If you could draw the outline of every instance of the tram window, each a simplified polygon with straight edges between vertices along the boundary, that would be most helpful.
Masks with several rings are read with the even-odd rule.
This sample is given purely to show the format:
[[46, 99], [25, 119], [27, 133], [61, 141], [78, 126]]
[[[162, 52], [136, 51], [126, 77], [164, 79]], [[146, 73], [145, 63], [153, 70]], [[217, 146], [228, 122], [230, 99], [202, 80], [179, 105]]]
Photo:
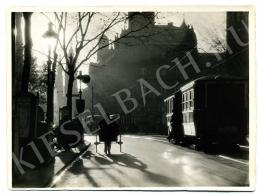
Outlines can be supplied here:
[[191, 93], [191, 99], [194, 99], [194, 90], [192, 88]]
[[188, 113], [190, 114], [190, 120], [188, 121], [193, 122], [193, 112]]
[[187, 122], [186, 118], [186, 114], [184, 114], [183, 117], [183, 122]]
[[170, 105], [170, 112], [172, 112], [173, 108], [173, 103], [171, 98]]
[[182, 109], [186, 111], [187, 110], [191, 110], [193, 108], [194, 104], [193, 100], [194, 98], [194, 91], [192, 88], [191, 90], [184, 92], [182, 96], [183, 100], [182, 98]]

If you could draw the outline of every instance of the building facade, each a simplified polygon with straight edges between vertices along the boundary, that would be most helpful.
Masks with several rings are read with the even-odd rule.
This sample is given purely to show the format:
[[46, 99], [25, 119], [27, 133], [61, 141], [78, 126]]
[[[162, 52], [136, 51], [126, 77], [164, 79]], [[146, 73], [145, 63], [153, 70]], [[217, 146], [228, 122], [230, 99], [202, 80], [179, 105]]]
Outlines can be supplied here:
[[[155, 134], [166, 132], [163, 123], [164, 118], [163, 115], [164, 110], [163, 99], [171, 94], [179, 88], [182, 84], [202, 75], [206, 72], [209, 72], [208, 66], [205, 66], [209, 60], [213, 65], [219, 57], [214, 54], [200, 54], [197, 49], [197, 39], [192, 25], [186, 24], [185, 19], [180, 26], [175, 26], [172, 22], [165, 25], [156, 25], [155, 20], [156, 14], [152, 12], [129, 12], [128, 26], [115, 36], [116, 41], [112, 46], [101, 49], [97, 56], [97, 64], [91, 64], [89, 71], [91, 78], [91, 82], [85, 91], [86, 103], [86, 108], [90, 108], [97, 103], [100, 103], [106, 112], [113, 113], [120, 113], [124, 119], [125, 114], [115, 98], [113, 94], [123, 89], [128, 89], [131, 93], [131, 97], [137, 100], [138, 106], [130, 113], [127, 116], [131, 122], [127, 129], [122, 129], [122, 131]], [[200, 68], [200, 72], [196, 71], [191, 66], [185, 70], [190, 75], [189, 79], [183, 77], [178, 68], [174, 67], [161, 72], [164, 82], [169, 85], [178, 81], [179, 85], [172, 89], [166, 90], [160, 86], [156, 77], [156, 70], [163, 65], [172, 64], [172, 59], [178, 59], [181, 63], [186, 64], [191, 61], [186, 57], [189, 52]], [[159, 95], [151, 92], [146, 97], [146, 101], [144, 105], [139, 79], [145, 80], [160, 93]], [[99, 46], [100, 48], [109, 43], [109, 39], [104, 36]], [[131, 101], [128, 106], [126, 102], [126, 107], [131, 108]]]

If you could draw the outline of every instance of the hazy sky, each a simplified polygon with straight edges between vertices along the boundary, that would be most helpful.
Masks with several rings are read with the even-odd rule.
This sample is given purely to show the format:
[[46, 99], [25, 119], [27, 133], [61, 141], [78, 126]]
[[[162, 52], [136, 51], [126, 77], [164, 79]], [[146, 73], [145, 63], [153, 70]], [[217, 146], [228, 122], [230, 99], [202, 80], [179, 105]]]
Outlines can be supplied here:
[[176, 26], [180, 26], [184, 18], [187, 25], [188, 24], [192, 25], [196, 34], [198, 41], [198, 48], [207, 52], [214, 52], [215, 50], [211, 48], [209, 43], [211, 42], [212, 37], [217, 36], [225, 40], [226, 20], [226, 12], [184, 12], [180, 13], [163, 13], [159, 14], [160, 21], [158, 21], [158, 23], [162, 23], [173, 22]]
[[[180, 26], [184, 18], [186, 23], [192, 25], [196, 34], [198, 42], [198, 47], [200, 52], [214, 52], [214, 49], [210, 48], [210, 44], [212, 37], [217, 36], [225, 40], [226, 16], [226, 12], [160, 12], [156, 21], [156, 24], [166, 24], [171, 22], [176, 26]], [[31, 26], [33, 46], [33, 54], [37, 59], [37, 63], [40, 67], [47, 61], [47, 57], [39, 52], [47, 54], [49, 44], [42, 36], [47, 30], [49, 21], [47, 17], [40, 13], [33, 13], [31, 20]], [[99, 21], [94, 21], [91, 30], [94, 36], [96, 34], [99, 27], [101, 25]], [[82, 65], [79, 70], [81, 70], [84, 74], [88, 74], [89, 67], [87, 63]], [[123, 24], [110, 32], [112, 35], [107, 36], [115, 36], [115, 31], [118, 31], [120, 33]], [[51, 20], [55, 22], [54, 15], [53, 13], [45, 13]], [[94, 62], [96, 61], [94, 56], [91, 60]], [[101, 13], [104, 14], [111, 15], [111, 13]], [[70, 28], [67, 30], [73, 32]], [[70, 25], [73, 26], [73, 24]]]
[[[166, 24], [171, 21], [175, 26], [180, 26], [184, 18], [187, 24], [193, 25], [198, 41], [198, 47], [202, 51], [211, 52], [213, 51], [209, 43], [212, 36], [218, 36], [223, 38], [225, 37], [226, 17], [226, 12], [214, 12], [216, 13], [211, 12], [207, 13], [208, 12], [199, 13], [201, 12], [178, 12], [180, 13], [172, 12], [160, 12], [158, 15], [159, 19], [155, 21], [158, 24]], [[41, 51], [47, 54], [48, 44], [42, 36], [45, 31], [47, 30], [48, 26], [48, 22], [47, 18], [40, 13], [34, 13], [32, 16], [32, 31], [33, 49]], [[34, 52], [38, 59], [38, 63], [42, 64], [42, 61], [45, 61], [46, 57], [36, 52]], [[47, 14], [52, 19], [54, 19], [53, 14]], [[98, 21], [97, 24], [98, 27]]]

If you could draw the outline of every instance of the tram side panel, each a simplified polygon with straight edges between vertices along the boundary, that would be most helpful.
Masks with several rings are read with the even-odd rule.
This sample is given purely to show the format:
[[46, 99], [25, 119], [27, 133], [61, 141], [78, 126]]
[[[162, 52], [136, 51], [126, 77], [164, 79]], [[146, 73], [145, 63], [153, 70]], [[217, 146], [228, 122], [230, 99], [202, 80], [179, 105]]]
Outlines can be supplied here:
[[202, 149], [201, 148], [203, 144], [202, 142], [205, 134], [207, 120], [205, 120], [206, 116], [205, 110], [205, 106], [204, 108], [206, 98], [205, 91], [205, 86], [203, 85], [195, 85], [194, 88], [194, 106], [193, 115], [195, 131], [196, 136], [194, 139], [195, 144], [196, 144], [198, 149]]
[[244, 129], [246, 129], [247, 124], [246, 120], [247, 118], [246, 113], [247, 115], [246, 107], [244, 103], [244, 85], [240, 83], [230, 83], [222, 82], [216, 83], [207, 82], [199, 84], [195, 87], [195, 93], [198, 92], [198, 95], [195, 96], [194, 120], [196, 132], [196, 140], [198, 141], [206, 146], [210, 144], [215, 143], [221, 145], [234, 145], [240, 143], [245, 136]]
[[244, 136], [243, 133], [246, 128], [246, 109], [244, 92], [245, 88], [245, 84], [242, 82], [237, 82], [233, 82], [213, 83], [214, 84], [209, 83], [207, 86], [207, 111], [208, 115], [213, 116], [208, 119], [210, 123], [208, 128], [214, 129], [214, 133], [211, 135], [211, 139], [216, 142], [223, 144], [237, 144], [241, 142]]

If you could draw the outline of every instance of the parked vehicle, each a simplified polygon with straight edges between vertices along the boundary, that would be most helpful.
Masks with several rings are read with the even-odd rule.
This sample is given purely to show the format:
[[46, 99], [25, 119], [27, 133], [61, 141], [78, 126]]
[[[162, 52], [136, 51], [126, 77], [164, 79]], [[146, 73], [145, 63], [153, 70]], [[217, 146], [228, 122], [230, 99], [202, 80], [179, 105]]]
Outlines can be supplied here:
[[[211, 76], [206, 76], [192, 81], [180, 88], [180, 90], [164, 100], [168, 108], [172, 104], [172, 110], [171, 114], [166, 114], [166, 118], [168, 126], [169, 137], [175, 141], [175, 143], [190, 144], [196, 144], [198, 150], [199, 149], [206, 148], [213, 144], [222, 145], [234, 145], [244, 143], [248, 135], [248, 117], [249, 119], [248, 110], [248, 83], [245, 79], [229, 77]], [[171, 121], [169, 118], [171, 115]]]

